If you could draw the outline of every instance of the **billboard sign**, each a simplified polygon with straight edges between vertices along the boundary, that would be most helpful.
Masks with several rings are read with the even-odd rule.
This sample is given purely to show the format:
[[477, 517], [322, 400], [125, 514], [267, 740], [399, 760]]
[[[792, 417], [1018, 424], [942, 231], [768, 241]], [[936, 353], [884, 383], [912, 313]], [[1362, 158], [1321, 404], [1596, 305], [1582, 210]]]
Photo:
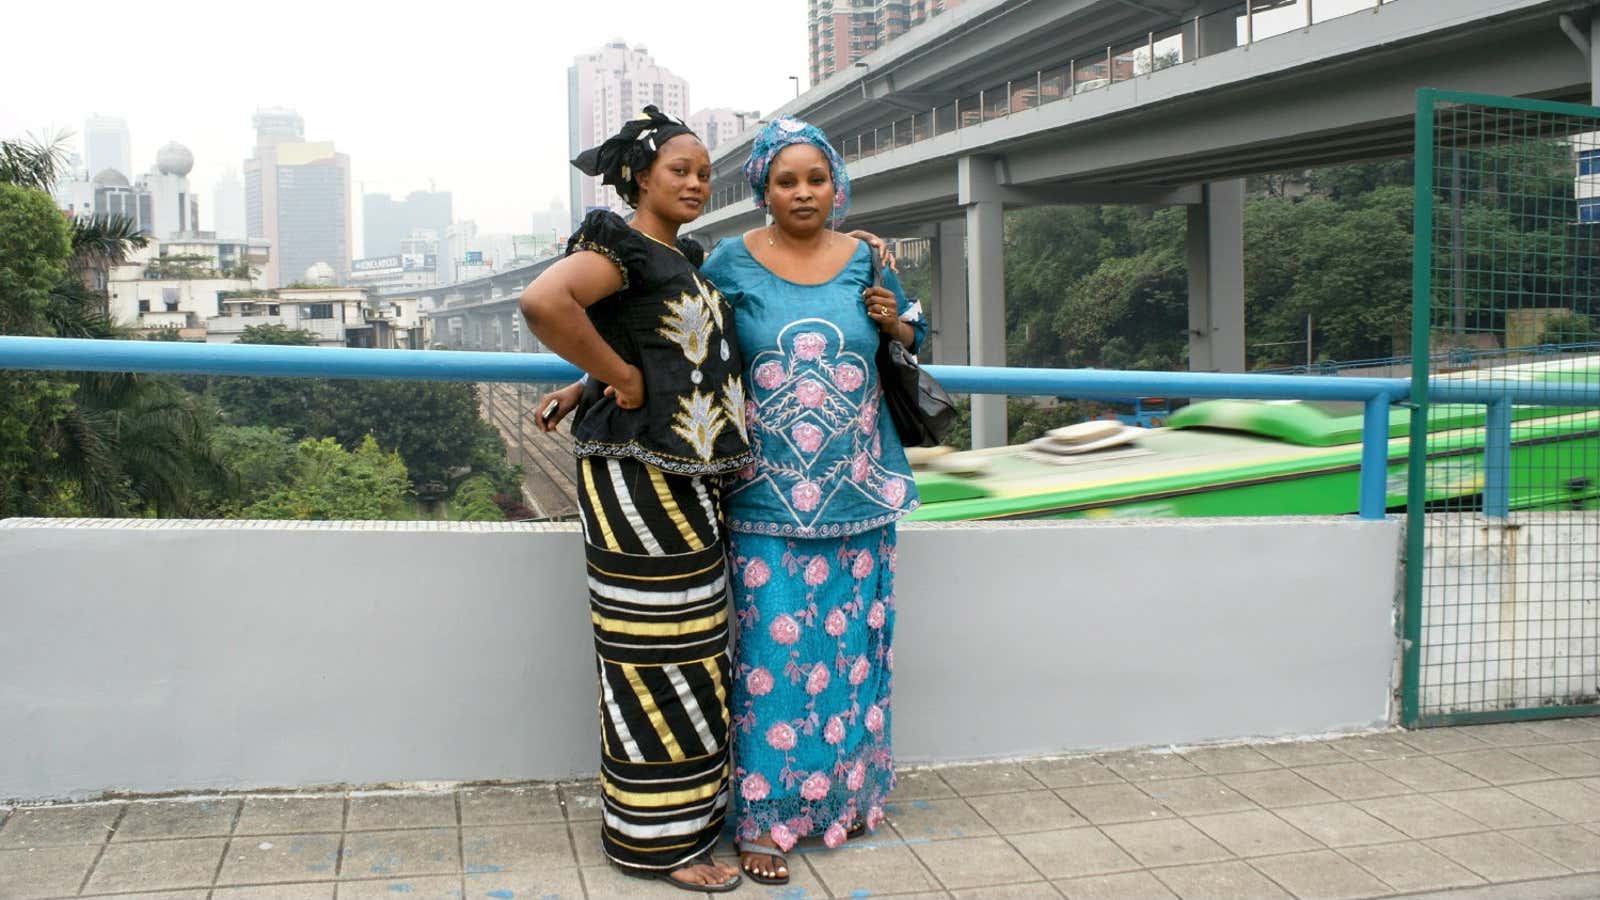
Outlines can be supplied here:
[[467, 251], [465, 254], [464, 262], [468, 264], [479, 264], [483, 263], [483, 255], [482, 251]]
[[353, 260], [351, 267], [352, 273], [362, 275], [378, 275], [403, 271], [402, 257], [398, 255], [391, 255], [387, 256], [377, 257]]

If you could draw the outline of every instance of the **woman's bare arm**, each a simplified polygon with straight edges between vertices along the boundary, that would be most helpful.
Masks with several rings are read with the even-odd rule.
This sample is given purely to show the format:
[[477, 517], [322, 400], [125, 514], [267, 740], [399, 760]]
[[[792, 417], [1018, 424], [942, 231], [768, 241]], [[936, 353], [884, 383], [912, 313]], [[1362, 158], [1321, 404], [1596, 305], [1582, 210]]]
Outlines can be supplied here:
[[585, 311], [587, 307], [622, 289], [622, 276], [614, 264], [598, 253], [586, 251], [572, 254], [545, 270], [521, 293], [519, 308], [533, 333], [546, 347], [607, 385], [607, 394], [615, 396], [618, 405], [626, 410], [642, 406], [644, 387], [642, 373], [618, 355], [594, 328]]

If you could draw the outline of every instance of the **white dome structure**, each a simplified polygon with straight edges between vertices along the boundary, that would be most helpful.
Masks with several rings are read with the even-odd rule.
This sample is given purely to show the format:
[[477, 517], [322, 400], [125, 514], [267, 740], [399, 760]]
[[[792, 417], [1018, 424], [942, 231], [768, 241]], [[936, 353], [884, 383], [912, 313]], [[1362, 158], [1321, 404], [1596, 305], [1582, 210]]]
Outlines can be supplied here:
[[94, 176], [92, 180], [95, 185], [113, 187], [130, 187], [129, 181], [122, 173], [112, 168], [106, 168]]
[[305, 273], [305, 280], [309, 283], [323, 285], [332, 285], [335, 279], [335, 270], [327, 262], [319, 261], [308, 267]]
[[186, 147], [175, 142], [169, 142], [158, 151], [157, 158], [157, 168], [162, 174], [186, 177], [193, 168], [194, 160], [192, 152]]

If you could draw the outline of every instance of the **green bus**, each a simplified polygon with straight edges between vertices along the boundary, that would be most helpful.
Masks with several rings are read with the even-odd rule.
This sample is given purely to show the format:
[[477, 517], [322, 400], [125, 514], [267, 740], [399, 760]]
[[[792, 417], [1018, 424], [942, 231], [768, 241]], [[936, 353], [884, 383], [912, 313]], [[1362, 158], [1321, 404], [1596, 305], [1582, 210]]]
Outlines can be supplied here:
[[[984, 519], [1191, 517], [1356, 514], [1363, 416], [1360, 403], [1215, 400], [1191, 404], [1173, 413], [1163, 428], [1127, 429], [1115, 437], [1089, 443], [1103, 448], [1075, 452], [1071, 445], [1052, 446], [1050, 441], [937, 456], [918, 468], [916, 478], [922, 504], [909, 521], [950, 521]], [[1517, 406], [1512, 412], [1510, 509], [1600, 509], [1600, 408]], [[1484, 406], [1440, 404], [1430, 407], [1426, 504], [1429, 510], [1482, 510]], [[1600, 357], [1570, 358], [1492, 369], [1494, 378], [1554, 383], [1591, 383], [1600, 378]], [[1392, 511], [1403, 511], [1406, 501], [1409, 410], [1397, 406], [1390, 413], [1386, 506]]]

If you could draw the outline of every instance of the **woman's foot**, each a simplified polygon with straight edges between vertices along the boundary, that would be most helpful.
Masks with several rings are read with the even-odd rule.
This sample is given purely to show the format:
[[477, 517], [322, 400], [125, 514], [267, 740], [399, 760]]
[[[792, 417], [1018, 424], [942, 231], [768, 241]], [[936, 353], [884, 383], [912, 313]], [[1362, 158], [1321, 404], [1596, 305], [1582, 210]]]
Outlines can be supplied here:
[[717, 861], [707, 854], [688, 864], [670, 872], [670, 877], [679, 883], [709, 888], [715, 888], [737, 881], [740, 876], [737, 868]]
[[[789, 872], [785, 858], [778, 850], [776, 843], [768, 836], [740, 842], [740, 868], [753, 879], [763, 884], [786, 883], [789, 877]], [[765, 848], [775, 852], [764, 853], [752, 848]]]

